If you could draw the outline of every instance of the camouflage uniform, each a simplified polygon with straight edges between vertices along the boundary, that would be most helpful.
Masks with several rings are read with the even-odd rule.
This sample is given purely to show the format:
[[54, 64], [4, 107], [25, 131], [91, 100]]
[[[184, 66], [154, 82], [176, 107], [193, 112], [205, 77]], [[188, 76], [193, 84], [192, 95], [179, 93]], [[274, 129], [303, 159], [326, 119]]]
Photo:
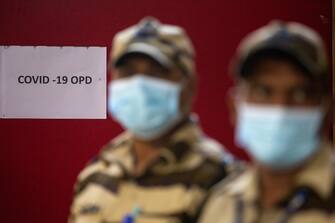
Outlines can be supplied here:
[[229, 155], [223, 153], [223, 149], [220, 144], [204, 135], [198, 125], [193, 121], [188, 121], [171, 136], [169, 140], [163, 148], [159, 148], [160, 152], [159, 159], [150, 165], [142, 176], [133, 175], [136, 158], [133, 151], [132, 136], [127, 132], [122, 134], [102, 149], [100, 156], [86, 167], [80, 174], [76, 185], [74, 201], [71, 210], [70, 223], [106, 223], [121, 222], [126, 215], [135, 211], [137, 216], [136, 223], [178, 223], [193, 222], [209, 188], [227, 175], [231, 159]]
[[298, 174], [296, 178], [295, 187], [290, 195], [281, 201], [273, 208], [264, 208], [260, 207], [260, 190], [257, 172], [254, 168], [250, 167], [240, 175], [233, 177], [229, 180], [228, 178], [221, 183], [217, 185], [210, 197], [204, 209], [204, 214], [201, 216], [200, 223], [233, 223], [237, 222], [244, 223], [322, 223], [335, 223], [335, 175], [334, 154], [329, 144], [325, 143], [319, 153], [308, 162]]

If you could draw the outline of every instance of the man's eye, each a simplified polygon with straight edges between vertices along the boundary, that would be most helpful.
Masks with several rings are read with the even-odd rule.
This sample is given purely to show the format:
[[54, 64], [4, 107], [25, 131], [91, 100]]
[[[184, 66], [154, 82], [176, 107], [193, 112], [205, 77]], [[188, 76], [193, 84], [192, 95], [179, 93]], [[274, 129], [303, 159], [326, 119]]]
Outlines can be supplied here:
[[317, 102], [321, 100], [321, 94], [319, 90], [317, 89], [307, 88], [305, 89], [297, 89], [291, 92], [290, 95], [291, 98], [293, 102], [302, 104], [303, 103]]
[[134, 73], [135, 72], [127, 71], [121, 71], [123, 72], [119, 72], [119, 77], [123, 78], [124, 77], [129, 77], [133, 75]]
[[156, 67], [151, 67], [150, 72], [153, 76], [162, 77], [166, 76], [167, 71], [164, 69], [160, 67], [154, 66]]
[[157, 72], [159, 71], [156, 72], [152, 75], [159, 78], [163, 78], [167, 76], [167, 75], [162, 72]]
[[305, 102], [308, 98], [308, 93], [306, 91], [299, 89], [300, 90], [296, 90], [292, 92], [292, 98], [294, 102], [301, 103]]
[[260, 100], [267, 99], [270, 95], [271, 94], [270, 90], [265, 87], [257, 86], [259, 87], [255, 87], [253, 90], [253, 94], [256, 98]]

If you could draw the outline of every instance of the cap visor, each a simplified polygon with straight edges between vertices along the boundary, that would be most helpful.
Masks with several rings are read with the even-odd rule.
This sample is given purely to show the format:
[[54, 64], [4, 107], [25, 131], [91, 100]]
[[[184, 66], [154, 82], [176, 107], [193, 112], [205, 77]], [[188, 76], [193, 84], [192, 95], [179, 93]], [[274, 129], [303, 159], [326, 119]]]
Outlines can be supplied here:
[[273, 45], [264, 45], [262, 46], [257, 48], [252, 51], [242, 60], [240, 64], [237, 72], [241, 75], [245, 77], [246, 77], [249, 72], [250, 68], [255, 60], [254, 59], [258, 57], [262, 57], [266, 58], [269, 55], [281, 55], [281, 57], [285, 57], [291, 61], [295, 64], [304, 69], [305, 71], [306, 72], [315, 76], [316, 70], [315, 66], [312, 61], [310, 61], [305, 57], [294, 50], [288, 47], [279, 46]]
[[157, 48], [156, 47], [146, 43], [132, 43], [128, 48], [119, 58], [115, 60], [114, 65], [116, 66], [120, 65], [120, 64], [126, 56], [137, 53], [142, 54], [148, 56], [157, 62], [165, 68], [170, 69], [172, 66], [170, 59]]

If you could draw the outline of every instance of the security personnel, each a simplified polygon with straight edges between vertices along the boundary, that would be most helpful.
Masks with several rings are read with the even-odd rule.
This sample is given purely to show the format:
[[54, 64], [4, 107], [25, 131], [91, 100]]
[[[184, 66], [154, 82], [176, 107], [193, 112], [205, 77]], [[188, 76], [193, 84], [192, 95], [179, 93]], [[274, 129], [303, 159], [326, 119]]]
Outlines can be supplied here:
[[155, 18], [145, 18], [139, 23], [116, 34], [112, 46], [110, 67], [112, 68], [113, 80], [109, 86], [109, 95], [108, 108], [112, 116], [127, 130], [103, 148], [99, 156], [80, 173], [75, 189], [75, 195], [69, 219], [69, 223], [180, 223], [193, 222], [210, 186], [216, 183], [227, 174], [231, 161], [231, 156], [223, 152], [222, 146], [205, 135], [199, 126], [196, 116], [191, 115], [191, 108], [195, 87], [194, 51], [191, 42], [181, 27], [160, 24]]
[[237, 85], [233, 92], [232, 103], [233, 118], [236, 125], [236, 141], [252, 156], [253, 164], [240, 174], [225, 180], [217, 185], [207, 201], [199, 221], [201, 223], [335, 223], [335, 180], [334, 151], [331, 147], [328, 130], [329, 126], [329, 117], [331, 92], [329, 75], [326, 62], [326, 53], [320, 37], [316, 32], [302, 24], [291, 22], [273, 22], [247, 35], [240, 44], [235, 61], [235, 70]]

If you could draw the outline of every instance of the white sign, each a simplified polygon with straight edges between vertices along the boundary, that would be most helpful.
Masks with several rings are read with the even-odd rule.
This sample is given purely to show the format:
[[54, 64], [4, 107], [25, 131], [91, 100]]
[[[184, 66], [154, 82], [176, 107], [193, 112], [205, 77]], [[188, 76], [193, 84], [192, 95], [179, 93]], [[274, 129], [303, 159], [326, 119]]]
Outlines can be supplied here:
[[0, 46], [0, 118], [36, 118], [59, 119], [106, 119], [106, 47], [55, 47], [39, 46], [35, 47], [25, 46]]

